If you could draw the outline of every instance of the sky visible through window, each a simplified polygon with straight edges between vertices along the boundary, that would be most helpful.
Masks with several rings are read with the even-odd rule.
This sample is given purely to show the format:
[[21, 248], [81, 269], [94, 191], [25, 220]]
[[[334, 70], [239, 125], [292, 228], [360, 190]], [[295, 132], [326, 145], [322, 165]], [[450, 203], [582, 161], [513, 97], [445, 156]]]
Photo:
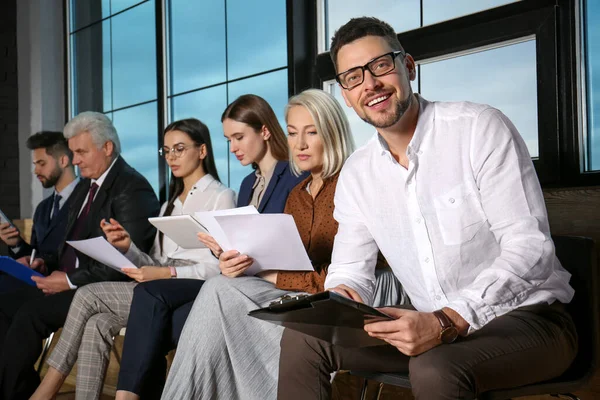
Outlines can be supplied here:
[[[221, 180], [237, 191], [244, 176], [251, 172], [250, 167], [241, 167], [236, 159], [230, 155], [223, 135], [220, 117], [227, 104], [244, 93], [259, 94], [270, 103], [285, 129], [283, 113], [288, 96], [286, 20], [285, 0], [262, 0], [258, 3], [241, 0], [167, 0], [167, 22], [168, 122], [192, 116], [201, 120], [210, 128], [217, 167]], [[124, 158], [148, 178], [158, 192], [157, 87], [155, 13], [155, 0], [71, 0], [71, 37], [74, 114], [89, 109], [107, 113], [113, 120], [121, 138]], [[420, 65], [419, 78], [411, 84], [414, 90], [429, 100], [456, 101], [465, 100], [489, 104], [503, 111], [521, 132], [533, 157], [538, 156], [538, 143], [535, 38], [520, 42]], [[327, 49], [333, 32], [352, 17], [370, 15], [390, 21], [397, 33], [510, 3], [510, 0], [454, 0], [423, 0], [423, 13], [421, 22], [420, 0], [379, 0], [375, 2], [360, 0], [327, 0], [326, 28], [321, 49]], [[600, 169], [600, 21], [600, 2], [588, 1], [584, 29], [587, 53], [586, 70], [588, 140], [587, 169]], [[326, 85], [347, 111], [357, 144], [363, 144], [375, 131], [343, 103], [337, 85]]]

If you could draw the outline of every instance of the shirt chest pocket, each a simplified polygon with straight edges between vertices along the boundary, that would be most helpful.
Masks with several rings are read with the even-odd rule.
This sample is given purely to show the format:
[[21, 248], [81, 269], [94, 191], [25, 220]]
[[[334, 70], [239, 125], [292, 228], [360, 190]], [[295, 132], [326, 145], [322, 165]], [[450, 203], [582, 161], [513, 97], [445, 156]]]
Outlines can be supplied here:
[[476, 193], [463, 184], [456, 186], [442, 195], [434, 199], [434, 205], [442, 238], [446, 245], [457, 245], [471, 240], [486, 220], [486, 218]]

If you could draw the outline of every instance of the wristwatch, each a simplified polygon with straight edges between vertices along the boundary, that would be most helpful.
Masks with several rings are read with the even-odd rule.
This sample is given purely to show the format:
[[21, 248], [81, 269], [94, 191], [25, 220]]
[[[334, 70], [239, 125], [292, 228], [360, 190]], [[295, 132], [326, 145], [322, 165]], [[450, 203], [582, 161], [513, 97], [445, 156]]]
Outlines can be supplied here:
[[458, 335], [458, 331], [449, 317], [440, 309], [432, 312], [437, 318], [441, 326], [441, 330], [438, 338], [445, 344], [453, 343], [457, 339]]

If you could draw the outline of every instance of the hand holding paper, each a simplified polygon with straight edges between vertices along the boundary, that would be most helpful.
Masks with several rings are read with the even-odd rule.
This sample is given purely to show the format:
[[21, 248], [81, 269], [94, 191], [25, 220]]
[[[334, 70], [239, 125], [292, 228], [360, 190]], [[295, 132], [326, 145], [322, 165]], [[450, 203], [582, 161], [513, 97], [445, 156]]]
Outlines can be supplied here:
[[215, 216], [215, 218], [225, 238], [221, 243], [225, 251], [234, 249], [254, 260], [253, 264], [246, 270], [246, 274], [253, 275], [261, 271], [269, 270], [314, 271], [305, 249], [292, 216], [287, 214], [247, 214], [243, 215]]
[[122, 254], [102, 237], [95, 237], [97, 238], [75, 241], [67, 241], [66, 243], [70, 245], [79, 251], [111, 268], [123, 273], [122, 268], [138, 268], [133, 264]]

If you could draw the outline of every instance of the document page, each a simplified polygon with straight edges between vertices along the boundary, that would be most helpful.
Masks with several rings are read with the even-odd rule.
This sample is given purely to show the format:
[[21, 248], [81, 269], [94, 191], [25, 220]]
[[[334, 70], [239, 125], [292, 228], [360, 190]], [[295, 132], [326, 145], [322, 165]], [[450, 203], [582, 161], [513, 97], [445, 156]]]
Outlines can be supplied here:
[[201, 212], [197, 212], [194, 214], [194, 218], [207, 229], [209, 234], [216, 240], [223, 249], [231, 249], [230, 244], [220, 225], [216, 220], [215, 217], [219, 216], [238, 215], [257, 215], [259, 214], [257, 210], [254, 206], [250, 205], [250, 206], [228, 209]]
[[74, 248], [92, 258], [122, 273], [121, 268], [138, 268], [133, 264], [121, 253], [114, 247], [103, 237], [97, 237], [89, 239], [65, 242]]
[[207, 248], [204, 244], [198, 240], [197, 233], [201, 232], [208, 233], [207, 228], [191, 215], [179, 215], [177, 216], [171, 216], [148, 218], [149, 222], [162, 232], [182, 248], [188, 249]]
[[287, 214], [256, 214], [254, 215], [241, 215], [219, 216], [215, 217], [227, 239], [227, 246], [222, 246], [225, 251], [234, 249], [253, 258], [255, 263], [245, 273], [252, 275], [265, 270], [314, 271], [292, 216]]

